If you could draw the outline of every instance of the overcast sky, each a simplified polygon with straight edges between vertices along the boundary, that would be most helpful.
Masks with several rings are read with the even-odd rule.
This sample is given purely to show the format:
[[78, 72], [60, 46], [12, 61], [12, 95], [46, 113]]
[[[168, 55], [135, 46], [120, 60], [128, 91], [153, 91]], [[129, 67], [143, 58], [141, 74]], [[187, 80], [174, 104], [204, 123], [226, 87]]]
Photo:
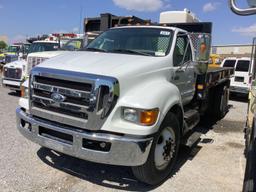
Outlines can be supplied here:
[[[254, 16], [241, 17], [233, 14], [228, 7], [227, 0], [0, 0], [0, 35], [8, 35], [10, 42], [15, 42], [23, 39], [27, 36], [57, 32], [79, 32], [79, 29], [82, 29], [82, 21], [80, 19], [80, 11], [82, 8], [82, 17], [92, 17], [99, 16], [99, 14], [109, 12], [113, 14], [122, 16], [133, 15], [146, 19], [150, 19], [153, 21], [158, 21], [160, 12], [170, 10], [183, 10], [184, 8], [188, 8], [193, 12], [203, 21], [209, 21], [213, 22], [214, 29], [213, 34], [213, 45], [232, 44], [247, 44], [252, 42], [252, 37], [256, 36], [256, 15]], [[237, 0], [244, 8], [246, 0]]]

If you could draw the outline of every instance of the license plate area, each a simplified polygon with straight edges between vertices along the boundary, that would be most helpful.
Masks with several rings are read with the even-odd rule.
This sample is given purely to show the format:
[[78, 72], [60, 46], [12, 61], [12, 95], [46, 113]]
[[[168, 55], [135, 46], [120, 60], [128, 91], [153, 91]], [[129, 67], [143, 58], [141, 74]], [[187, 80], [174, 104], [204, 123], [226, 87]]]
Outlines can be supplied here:
[[39, 135], [40, 135], [47, 138], [61, 142], [67, 144], [72, 145], [73, 143], [73, 136], [69, 134], [64, 133], [57, 131], [49, 129], [48, 129], [44, 127], [39, 126]]

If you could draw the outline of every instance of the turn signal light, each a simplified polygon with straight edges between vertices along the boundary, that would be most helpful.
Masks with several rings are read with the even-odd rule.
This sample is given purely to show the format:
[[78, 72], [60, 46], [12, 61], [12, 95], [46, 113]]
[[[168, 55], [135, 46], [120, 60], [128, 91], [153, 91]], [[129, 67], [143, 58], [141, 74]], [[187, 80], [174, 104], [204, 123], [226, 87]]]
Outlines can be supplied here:
[[29, 96], [29, 89], [27, 87], [23, 86], [21, 86], [21, 97], [26, 98], [30, 97]]
[[156, 120], [157, 121], [159, 110], [157, 109], [153, 109], [155, 110], [141, 111], [140, 118], [140, 122], [141, 124], [149, 126], [155, 124]]
[[204, 89], [204, 85], [200, 84], [198, 84], [197, 87], [198, 90], [203, 90]]

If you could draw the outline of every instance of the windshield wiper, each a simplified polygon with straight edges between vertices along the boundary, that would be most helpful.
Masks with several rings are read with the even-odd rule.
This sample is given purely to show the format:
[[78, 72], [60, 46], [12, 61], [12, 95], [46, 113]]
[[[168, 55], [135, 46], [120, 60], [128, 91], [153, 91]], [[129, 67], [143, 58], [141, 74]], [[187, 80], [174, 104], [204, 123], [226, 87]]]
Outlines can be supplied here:
[[97, 48], [89, 47], [84, 49], [87, 51], [91, 51], [102, 52], [108, 52], [106, 50]]
[[110, 51], [115, 53], [119, 52], [120, 53], [128, 53], [140, 55], [148, 56], [152, 56], [152, 55], [147, 53], [133, 50], [127, 49], [115, 49]]

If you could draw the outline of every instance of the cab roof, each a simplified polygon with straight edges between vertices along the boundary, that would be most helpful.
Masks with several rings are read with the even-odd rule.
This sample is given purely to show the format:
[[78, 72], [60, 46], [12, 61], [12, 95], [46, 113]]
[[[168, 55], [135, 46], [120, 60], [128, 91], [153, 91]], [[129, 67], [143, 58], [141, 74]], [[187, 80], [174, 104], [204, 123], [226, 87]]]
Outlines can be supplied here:
[[32, 43], [59, 43], [56, 41], [44, 41], [40, 40], [42, 41], [35, 41]]

